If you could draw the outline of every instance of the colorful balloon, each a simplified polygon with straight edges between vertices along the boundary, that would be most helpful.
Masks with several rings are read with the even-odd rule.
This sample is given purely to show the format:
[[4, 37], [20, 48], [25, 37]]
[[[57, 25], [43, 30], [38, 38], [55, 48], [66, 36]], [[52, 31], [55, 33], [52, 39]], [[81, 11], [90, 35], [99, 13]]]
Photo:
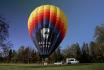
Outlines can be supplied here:
[[63, 39], [66, 33], [67, 29], [67, 19], [62, 10], [61, 11], [58, 7], [51, 5], [43, 5], [38, 7], [34, 10], [33, 10], [29, 17], [28, 22], [28, 28], [29, 34], [38, 50], [41, 56], [42, 55], [44, 57], [48, 57], [59, 45]]

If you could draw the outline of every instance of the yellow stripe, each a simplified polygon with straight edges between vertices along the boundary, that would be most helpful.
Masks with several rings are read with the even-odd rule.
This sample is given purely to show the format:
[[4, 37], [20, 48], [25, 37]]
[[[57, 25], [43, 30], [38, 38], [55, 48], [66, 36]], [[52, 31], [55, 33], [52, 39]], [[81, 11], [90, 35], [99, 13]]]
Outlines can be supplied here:
[[50, 5], [44, 5], [44, 12], [46, 10], [50, 10]]
[[32, 12], [29, 17], [28, 22], [28, 29], [30, 29], [31, 23], [34, 17], [36, 17], [38, 15], [38, 11], [39, 7], [34, 10]]
[[[61, 18], [61, 19], [65, 26], [64, 25], [65, 31], [66, 31], [68, 27], [67, 17], [63, 14], [65, 13], [57, 7], [52, 5], [43, 5], [38, 7], [34, 10], [33, 11], [30, 15], [28, 21], [28, 28], [30, 28], [30, 25], [32, 24], [30, 24], [34, 17], [35, 17], [39, 14], [46, 10], [50, 10], [50, 14], [51, 12], [57, 14], [57, 17]], [[51, 18], [51, 13], [50, 16]], [[57, 18], [57, 20], [58, 20], [58, 19]]]

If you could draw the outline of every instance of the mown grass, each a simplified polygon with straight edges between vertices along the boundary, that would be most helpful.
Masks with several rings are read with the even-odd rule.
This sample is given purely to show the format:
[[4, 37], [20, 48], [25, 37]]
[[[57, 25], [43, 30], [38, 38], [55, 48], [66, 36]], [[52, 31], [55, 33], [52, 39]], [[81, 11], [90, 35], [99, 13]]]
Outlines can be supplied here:
[[47, 66], [36, 64], [0, 64], [0, 70], [104, 70], [104, 64], [102, 63], [103, 64], [98, 63], [100, 64], [96, 63], [97, 64], [93, 63], [95, 64], [82, 64], [68, 65], [45, 65]]

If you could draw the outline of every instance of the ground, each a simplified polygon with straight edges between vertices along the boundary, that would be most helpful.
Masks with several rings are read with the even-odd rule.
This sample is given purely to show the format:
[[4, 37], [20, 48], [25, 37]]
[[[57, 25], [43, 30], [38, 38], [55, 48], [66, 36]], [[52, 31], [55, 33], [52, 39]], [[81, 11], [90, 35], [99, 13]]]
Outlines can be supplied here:
[[93, 63], [95, 64], [83, 64], [69, 65], [48, 65], [46, 66], [34, 64], [0, 64], [0, 70], [104, 70], [104, 64], [102, 63], [103, 64], [98, 63], [100, 64], [96, 63], [97, 64]]

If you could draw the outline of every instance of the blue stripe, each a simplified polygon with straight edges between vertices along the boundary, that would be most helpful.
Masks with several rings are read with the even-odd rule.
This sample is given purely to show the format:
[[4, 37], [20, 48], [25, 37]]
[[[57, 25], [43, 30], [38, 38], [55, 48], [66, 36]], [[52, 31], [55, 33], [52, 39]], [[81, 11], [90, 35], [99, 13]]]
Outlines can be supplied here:
[[[40, 23], [37, 24], [39, 25], [35, 26], [37, 27], [33, 29], [32, 33], [32, 37], [33, 41], [35, 44], [38, 50], [41, 55], [48, 55], [53, 52], [51, 51], [55, 51], [53, 50], [58, 47], [59, 44], [61, 43], [62, 39], [60, 35], [60, 31], [59, 33], [60, 30], [59, 30], [54, 26], [52, 25], [54, 24], [47, 19], [43, 19], [45, 20]], [[50, 45], [49, 49], [46, 48], [43, 52], [43, 48], [40, 48], [38, 44], [38, 41], [36, 39], [36, 32], [39, 32], [41, 28], [42, 30], [43, 26], [44, 28], [45, 26], [51, 29], [51, 31], [52, 29], [55, 34], [56, 36], [57, 34], [56, 43], [53, 42], [51, 46]], [[58, 35], [59, 34], [59, 37]], [[57, 44], [57, 47], [56, 46]], [[47, 52], [46, 53], [46, 51], [47, 51]]]

